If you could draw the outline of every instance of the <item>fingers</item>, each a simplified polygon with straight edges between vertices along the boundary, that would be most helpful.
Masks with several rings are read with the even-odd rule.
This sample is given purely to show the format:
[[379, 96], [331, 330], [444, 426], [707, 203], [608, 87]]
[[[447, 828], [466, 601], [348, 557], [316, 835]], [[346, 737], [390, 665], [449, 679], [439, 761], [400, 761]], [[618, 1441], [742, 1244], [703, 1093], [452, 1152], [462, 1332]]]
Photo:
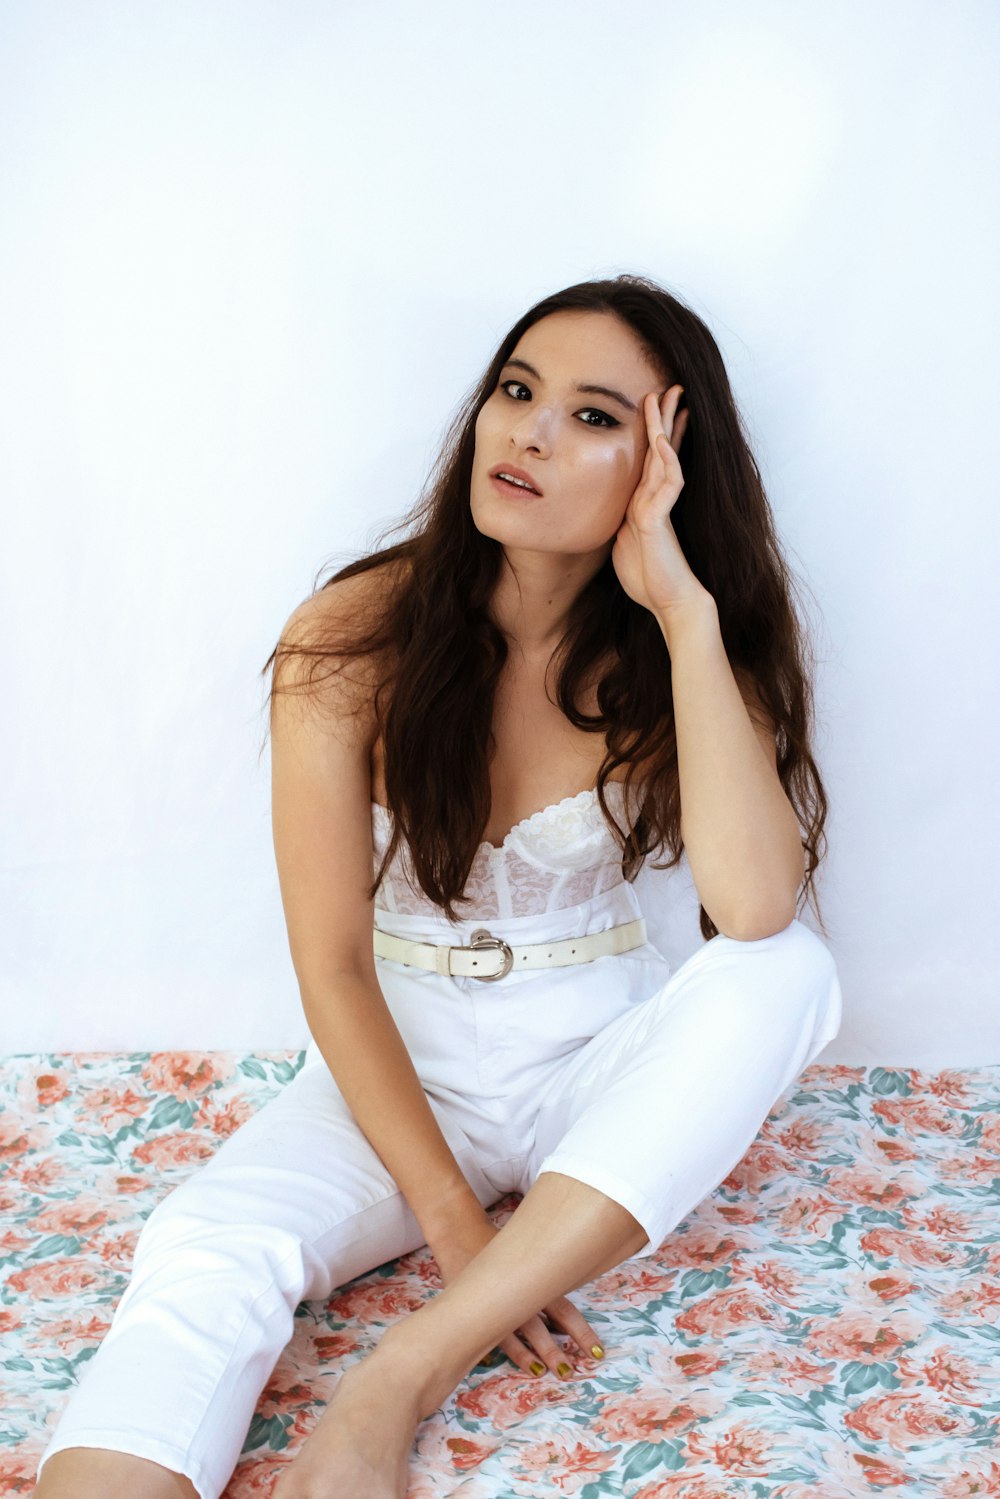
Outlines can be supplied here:
[[[555, 1342], [540, 1316], [535, 1316], [498, 1345], [524, 1373], [540, 1378], [547, 1370], [561, 1378], [567, 1377], [572, 1370], [564, 1350]], [[558, 1371], [561, 1363], [565, 1372]]]
[[[558, 1298], [498, 1345], [518, 1367], [534, 1377], [541, 1377], [547, 1370], [563, 1380], [572, 1374], [576, 1350], [566, 1349], [556, 1342], [545, 1319], [570, 1335], [580, 1352], [590, 1359], [604, 1357], [600, 1339], [573, 1303], [567, 1298]], [[599, 1354], [594, 1354], [595, 1347], [601, 1350]]]
[[648, 393], [644, 400], [644, 413], [646, 418], [648, 439], [650, 446], [655, 448], [656, 437], [664, 431], [664, 419], [662, 403], [671, 392], [667, 391], [664, 396], [658, 399], [655, 392]]
[[678, 417], [674, 423], [669, 437], [662, 429], [657, 435], [656, 442], [656, 453], [669, 467], [671, 462], [670, 453], [678, 454], [686, 428], [687, 411], [685, 410]]
[[660, 445], [660, 437], [676, 453], [686, 429], [689, 413], [687, 408], [678, 414], [677, 406], [685, 388], [676, 382], [658, 397], [655, 392], [649, 392], [644, 399], [649, 448], [661, 459], [667, 459], [666, 448]]
[[689, 415], [689, 408], [678, 414], [677, 407], [685, 388], [679, 384], [675, 384], [661, 397], [662, 415], [662, 427], [668, 442], [675, 452], [679, 449], [680, 443]]
[[[547, 1315], [562, 1330], [569, 1334], [583, 1354], [589, 1358], [601, 1358], [604, 1352], [601, 1340], [576, 1306], [569, 1298], [564, 1297], [558, 1299], [545, 1308]], [[596, 1347], [600, 1352], [594, 1353]]]

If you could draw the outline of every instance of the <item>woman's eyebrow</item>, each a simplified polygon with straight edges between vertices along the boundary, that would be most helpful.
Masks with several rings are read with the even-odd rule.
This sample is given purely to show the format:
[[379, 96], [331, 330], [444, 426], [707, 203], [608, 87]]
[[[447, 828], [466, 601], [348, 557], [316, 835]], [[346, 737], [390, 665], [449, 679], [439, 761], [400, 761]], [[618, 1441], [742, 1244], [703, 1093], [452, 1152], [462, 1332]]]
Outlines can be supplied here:
[[[578, 384], [576, 388], [579, 392], [599, 394], [617, 401], [629, 411], [635, 413], [638, 408], [633, 402], [620, 392], [597, 384]], [[505, 362], [503, 368], [512, 367], [521, 368], [537, 379], [541, 379], [540, 375], [528, 362], [518, 358], [512, 358]]]

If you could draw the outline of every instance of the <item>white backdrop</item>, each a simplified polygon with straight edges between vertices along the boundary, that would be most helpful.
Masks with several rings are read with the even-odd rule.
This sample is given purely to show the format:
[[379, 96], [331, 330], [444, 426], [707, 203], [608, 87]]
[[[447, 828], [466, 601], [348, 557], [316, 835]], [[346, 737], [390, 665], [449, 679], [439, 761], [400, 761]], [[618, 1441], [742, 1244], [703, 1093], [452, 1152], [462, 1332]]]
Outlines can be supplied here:
[[[538, 297], [577, 280], [629, 270], [654, 276], [706, 318], [722, 347], [792, 565], [801, 581], [818, 655], [818, 758], [832, 805], [819, 892], [845, 995], [845, 1025], [823, 1061], [937, 1067], [1000, 1063], [997, 735], [998, 106], [1000, 12], [992, 1], [861, 3], [540, 3], [324, 4], [287, 0], [4, 3], [0, 9], [0, 468], [2, 472], [2, 1051], [305, 1046], [308, 1036], [288, 951], [272, 848], [261, 668], [292, 608], [414, 501], [449, 419], [510, 323]], [[677, 964], [701, 944], [687, 862], [676, 874], [639, 877], [651, 932]]]

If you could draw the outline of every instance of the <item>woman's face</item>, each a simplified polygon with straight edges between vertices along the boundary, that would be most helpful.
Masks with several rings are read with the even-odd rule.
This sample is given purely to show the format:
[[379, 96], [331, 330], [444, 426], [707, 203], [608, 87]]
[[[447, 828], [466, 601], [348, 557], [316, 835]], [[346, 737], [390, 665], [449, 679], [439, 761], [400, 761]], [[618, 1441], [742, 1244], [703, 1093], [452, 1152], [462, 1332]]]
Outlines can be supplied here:
[[[507, 546], [574, 555], [611, 547], [641, 476], [648, 445], [642, 398], [651, 390], [659, 398], [669, 385], [647, 358], [635, 333], [614, 314], [564, 310], [541, 319], [522, 335], [477, 418], [470, 496], [473, 521], [480, 531]], [[490, 473], [513, 466], [526, 474], [540, 494], [495, 484]], [[601, 393], [579, 389], [587, 385], [605, 387]]]

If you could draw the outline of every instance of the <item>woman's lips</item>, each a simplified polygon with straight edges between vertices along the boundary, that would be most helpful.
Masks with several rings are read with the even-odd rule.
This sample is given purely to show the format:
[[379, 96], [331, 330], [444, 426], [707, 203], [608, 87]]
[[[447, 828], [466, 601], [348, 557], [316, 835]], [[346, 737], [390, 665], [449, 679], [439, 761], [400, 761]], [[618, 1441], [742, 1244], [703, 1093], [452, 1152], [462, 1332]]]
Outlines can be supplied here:
[[507, 481], [495, 475], [491, 475], [490, 480], [497, 490], [506, 496], [526, 500], [534, 500], [542, 497], [538, 493]]

